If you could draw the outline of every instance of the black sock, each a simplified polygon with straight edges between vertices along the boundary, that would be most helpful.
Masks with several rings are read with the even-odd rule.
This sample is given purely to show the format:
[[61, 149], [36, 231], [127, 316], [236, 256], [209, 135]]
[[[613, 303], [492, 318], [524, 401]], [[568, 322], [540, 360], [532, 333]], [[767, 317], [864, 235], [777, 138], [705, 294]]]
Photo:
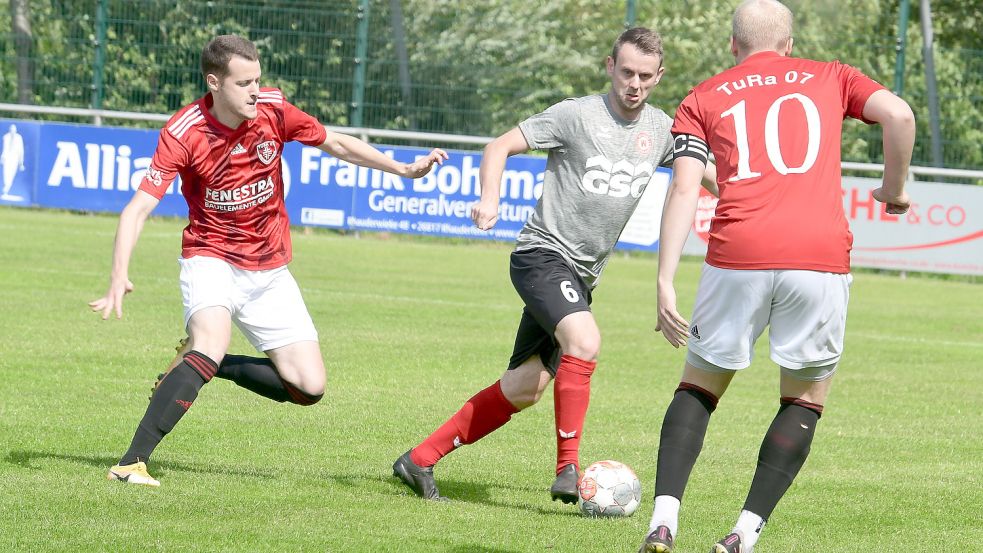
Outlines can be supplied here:
[[166, 375], [155, 391], [144, 416], [140, 422], [128, 450], [121, 459], [120, 464], [124, 465], [147, 460], [155, 448], [167, 433], [169, 433], [191, 406], [196, 398], [201, 387], [208, 382], [217, 368], [213, 360], [196, 351], [192, 351], [184, 356], [184, 360]]
[[813, 405], [804, 406], [803, 402], [795, 402], [787, 401], [783, 398], [782, 404], [763, 440], [759, 453], [757, 467], [744, 509], [756, 514], [767, 520], [777, 504], [789, 487], [807, 458], [821, 411], [821, 407]]
[[701, 451], [710, 416], [717, 406], [717, 397], [702, 388], [684, 383], [680, 385], [666, 413], [661, 430], [655, 491], [655, 496], [668, 495], [681, 500], [692, 469]]
[[216, 377], [233, 381], [238, 385], [262, 396], [280, 402], [289, 401], [290, 397], [272, 361], [268, 358], [251, 357], [240, 355], [226, 355], [219, 368]]
[[238, 385], [262, 396], [280, 402], [287, 401], [301, 405], [312, 405], [321, 399], [321, 395], [313, 396], [305, 393], [283, 380], [270, 359], [237, 355], [226, 355], [215, 376], [233, 381]]

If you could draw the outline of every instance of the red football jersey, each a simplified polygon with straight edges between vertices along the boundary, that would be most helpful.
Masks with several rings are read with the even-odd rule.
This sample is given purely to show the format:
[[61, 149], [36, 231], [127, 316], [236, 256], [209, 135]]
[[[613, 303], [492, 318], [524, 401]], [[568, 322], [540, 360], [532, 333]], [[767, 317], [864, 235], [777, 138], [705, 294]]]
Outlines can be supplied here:
[[693, 135], [707, 142], [715, 158], [720, 196], [710, 228], [707, 264], [727, 269], [801, 269], [847, 274], [852, 237], [843, 212], [841, 194], [841, 132], [844, 117], [862, 119], [862, 111], [870, 95], [884, 87], [848, 65], [781, 56], [775, 52], [761, 52], [748, 57], [741, 63], [697, 85], [678, 107], [672, 133]]
[[317, 119], [287, 102], [279, 89], [262, 88], [257, 103], [257, 118], [243, 122], [237, 129], [228, 128], [213, 117], [208, 108], [214, 103], [210, 93], [177, 112], [161, 130], [157, 148], [139, 189], [160, 199], [178, 174], [181, 178], [181, 191], [189, 206], [189, 223], [183, 232], [182, 257], [189, 258], [198, 255], [220, 258], [237, 267], [249, 270], [264, 270], [283, 266], [291, 260], [292, 251], [281, 170], [281, 156], [284, 143], [294, 140], [313, 146], [323, 144], [327, 132]]

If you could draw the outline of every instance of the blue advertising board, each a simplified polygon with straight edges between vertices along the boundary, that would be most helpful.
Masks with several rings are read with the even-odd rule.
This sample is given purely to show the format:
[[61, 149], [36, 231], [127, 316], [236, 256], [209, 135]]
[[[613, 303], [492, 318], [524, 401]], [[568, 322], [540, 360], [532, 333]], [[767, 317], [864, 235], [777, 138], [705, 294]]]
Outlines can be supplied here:
[[3, 181], [0, 196], [0, 204], [29, 206], [34, 204], [35, 190], [37, 179], [39, 134], [42, 126], [36, 123], [6, 120], [0, 120], [0, 130], [3, 134], [0, 144], [0, 163]]
[[[293, 224], [355, 230], [366, 230], [507, 241], [514, 240], [542, 193], [545, 157], [522, 155], [509, 157], [503, 174], [499, 221], [492, 230], [479, 231], [470, 220], [470, 207], [480, 198], [479, 171], [481, 153], [449, 150], [450, 159], [420, 179], [406, 179], [377, 170], [357, 166], [333, 157], [316, 148], [290, 142], [283, 149], [283, 176], [287, 210]], [[142, 181], [156, 147], [159, 131], [0, 119], [0, 131], [5, 131], [1, 156], [5, 188], [0, 204], [50, 207], [90, 211], [120, 212]], [[623, 233], [619, 248], [656, 250], [662, 205], [670, 171], [661, 168], [654, 176], [635, 216]], [[187, 216], [187, 207], [180, 193], [179, 181], [170, 186], [154, 213], [160, 215]], [[428, 149], [376, 145], [384, 154], [405, 163], [427, 154]]]

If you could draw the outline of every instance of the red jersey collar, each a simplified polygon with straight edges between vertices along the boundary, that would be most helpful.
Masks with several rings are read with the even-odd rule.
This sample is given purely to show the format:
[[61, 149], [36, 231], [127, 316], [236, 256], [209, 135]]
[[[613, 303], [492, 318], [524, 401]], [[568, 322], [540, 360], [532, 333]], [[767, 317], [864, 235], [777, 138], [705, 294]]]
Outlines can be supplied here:
[[769, 50], [765, 50], [767, 51], [758, 52], [751, 55], [745, 58], [739, 65], [743, 65], [753, 61], [757, 61], [766, 60], [770, 58], [776, 58], [785, 57], [775, 51]]
[[224, 134], [232, 134], [249, 128], [255, 120], [244, 120], [238, 127], [234, 129], [227, 126], [214, 117], [210, 110], [214, 103], [214, 99], [210, 91], [198, 100], [200, 106], [200, 110], [209, 124]]

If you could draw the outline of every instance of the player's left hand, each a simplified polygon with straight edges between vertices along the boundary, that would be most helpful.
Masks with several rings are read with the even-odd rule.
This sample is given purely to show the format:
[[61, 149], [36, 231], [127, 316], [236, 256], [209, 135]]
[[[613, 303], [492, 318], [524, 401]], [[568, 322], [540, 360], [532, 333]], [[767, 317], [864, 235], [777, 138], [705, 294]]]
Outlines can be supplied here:
[[88, 303], [90, 310], [101, 313], [102, 320], [107, 320], [111, 313], [115, 313], [117, 319], [122, 319], [122, 309], [123, 297], [133, 291], [134, 286], [129, 279], [124, 278], [120, 279], [111, 279], [110, 286], [105, 295], [101, 298], [92, 301]]
[[417, 160], [412, 163], [405, 165], [401, 176], [414, 179], [422, 177], [429, 173], [434, 164], [440, 165], [450, 156], [443, 150], [435, 147], [428, 155]]
[[686, 345], [689, 329], [689, 323], [677, 312], [676, 303], [676, 294], [673, 286], [660, 285], [658, 289], [658, 320], [655, 331], [661, 331], [666, 340], [675, 348]]

